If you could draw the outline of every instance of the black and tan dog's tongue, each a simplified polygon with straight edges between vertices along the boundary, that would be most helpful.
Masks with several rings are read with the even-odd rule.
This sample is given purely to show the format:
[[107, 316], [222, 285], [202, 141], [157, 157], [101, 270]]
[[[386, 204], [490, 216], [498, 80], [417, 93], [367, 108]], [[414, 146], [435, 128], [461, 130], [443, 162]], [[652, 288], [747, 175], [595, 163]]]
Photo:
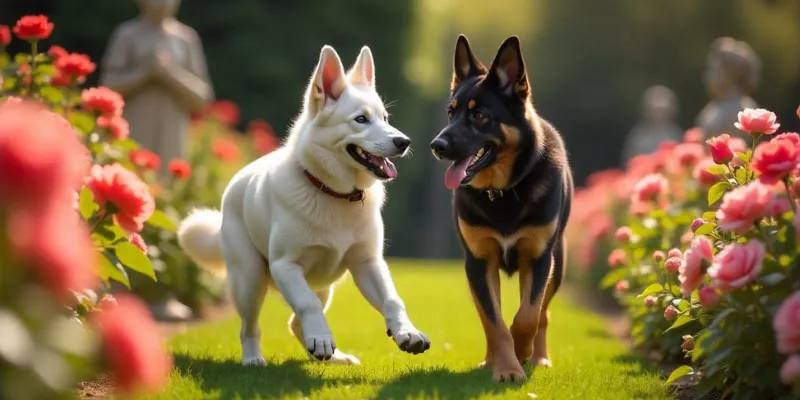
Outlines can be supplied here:
[[448, 190], [453, 190], [459, 187], [462, 181], [466, 176], [466, 169], [468, 168], [471, 157], [469, 157], [461, 161], [455, 162], [446, 170], [445, 177], [445, 185]]

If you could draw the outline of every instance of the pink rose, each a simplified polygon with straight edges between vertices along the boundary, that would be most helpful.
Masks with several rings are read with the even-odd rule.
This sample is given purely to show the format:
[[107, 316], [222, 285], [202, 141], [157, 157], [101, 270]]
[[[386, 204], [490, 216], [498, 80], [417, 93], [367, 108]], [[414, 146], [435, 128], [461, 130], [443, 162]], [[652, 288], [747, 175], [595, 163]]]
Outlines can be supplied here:
[[672, 274], [673, 273], [678, 272], [680, 267], [681, 267], [682, 261], [680, 257], [671, 257], [666, 260], [666, 261], [664, 266], [667, 271]]
[[613, 268], [618, 267], [624, 265], [625, 261], [625, 252], [621, 249], [615, 249], [609, 254], [608, 261], [608, 265]]
[[767, 142], [762, 143], [757, 146], [754, 152], [751, 163], [751, 169], [759, 173], [759, 180], [765, 184], [772, 184], [779, 182], [790, 174], [795, 169], [800, 161], [800, 148], [798, 145], [800, 138], [796, 133], [784, 133]]
[[624, 226], [619, 228], [616, 230], [615, 235], [617, 241], [625, 243], [629, 241], [632, 235], [632, 229], [626, 226]]
[[669, 159], [668, 168], [669, 171], [676, 174], [681, 173], [686, 168], [690, 168], [697, 164], [705, 155], [704, 147], [699, 143], [690, 142], [678, 144], [673, 150], [672, 155]]
[[671, 258], [674, 257], [680, 258], [682, 257], [682, 253], [680, 249], [676, 248], [673, 248], [668, 251], [667, 257]]
[[715, 165], [714, 161], [710, 158], [703, 158], [695, 167], [692, 174], [693, 178], [704, 187], [709, 187], [718, 182], [722, 179], [722, 175], [717, 175], [712, 173], [707, 170], [710, 167]]
[[685, 131], [683, 138], [685, 143], [699, 143], [705, 138], [705, 133], [703, 129], [696, 127], [695, 128], [691, 128]]
[[787, 358], [780, 370], [780, 376], [781, 382], [787, 385], [793, 385], [800, 376], [800, 355], [794, 354]]
[[706, 140], [710, 150], [713, 161], [717, 164], [726, 164], [732, 159], [734, 155], [733, 151], [730, 147], [730, 135], [726, 134], [723, 134]]
[[655, 174], [650, 174], [644, 177], [635, 185], [632, 200], [633, 203], [656, 201], [662, 194], [667, 192], [668, 188], [668, 183], [666, 179], [663, 175], [657, 173]]
[[644, 300], [644, 305], [647, 307], [652, 307], [654, 304], [655, 306], [656, 298], [652, 296], [646, 296]]
[[654, 261], [656, 262], [660, 262], [664, 260], [665, 258], [665, 254], [661, 251], [655, 251], [652, 256]]
[[672, 321], [677, 313], [678, 312], [676, 308], [671, 305], [670, 305], [665, 309], [664, 314], [664, 318], [669, 321]]
[[725, 194], [722, 199], [722, 203], [716, 214], [718, 225], [721, 230], [738, 233], [745, 233], [751, 228], [755, 221], [763, 216], [774, 195], [770, 188], [756, 181], [743, 185]]
[[765, 254], [765, 245], [757, 239], [752, 239], [745, 244], [735, 242], [728, 245], [717, 254], [708, 270], [708, 274], [714, 281], [714, 286], [723, 291], [728, 291], [739, 288], [756, 279], [762, 270], [762, 264]]
[[705, 224], [705, 220], [701, 218], [697, 218], [693, 220], [693, 221], [690, 228], [692, 232], [694, 232], [701, 227], [701, 226]]
[[786, 299], [784, 301], [776, 313], [773, 320], [773, 327], [776, 335], [778, 351], [783, 354], [790, 354], [800, 350], [800, 291], [796, 291]]
[[735, 127], [740, 130], [752, 133], [774, 134], [781, 125], [776, 123], [777, 118], [774, 112], [759, 108], [757, 109], [746, 108], [738, 113], [738, 122], [734, 123]]
[[706, 236], [696, 236], [692, 242], [689, 250], [684, 253], [684, 259], [682, 264], [679, 269], [680, 290], [683, 295], [688, 297], [702, 282], [703, 279], [702, 260], [713, 261], [712, 248], [712, 243]]
[[615, 288], [617, 293], [622, 293], [628, 290], [629, 288], [629, 282], [626, 280], [621, 280], [619, 281], [618, 281]]
[[783, 197], [775, 197], [768, 205], [765, 211], [765, 215], [777, 218], [780, 218], [782, 215], [791, 210], [791, 205], [788, 199]]
[[704, 287], [698, 292], [699, 297], [699, 301], [701, 305], [705, 308], [709, 308], [714, 306], [721, 298], [714, 288], [710, 287]]

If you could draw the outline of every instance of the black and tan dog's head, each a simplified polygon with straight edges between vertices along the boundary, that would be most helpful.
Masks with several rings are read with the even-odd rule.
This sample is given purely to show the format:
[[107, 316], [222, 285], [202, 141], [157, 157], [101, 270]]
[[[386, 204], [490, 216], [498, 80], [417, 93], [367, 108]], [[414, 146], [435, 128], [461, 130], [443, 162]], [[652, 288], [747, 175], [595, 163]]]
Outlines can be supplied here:
[[536, 147], [541, 145], [534, 127], [536, 118], [531, 101], [530, 88], [518, 38], [514, 36], [508, 38], [501, 44], [491, 65], [488, 69], [475, 57], [465, 36], [460, 34], [455, 49], [453, 78], [451, 88], [451, 101], [447, 108], [449, 123], [429, 144], [435, 157], [453, 162], [446, 172], [445, 185], [451, 190], [465, 184], [478, 189], [503, 189], [511, 185], [516, 177], [525, 173], [533, 162]]

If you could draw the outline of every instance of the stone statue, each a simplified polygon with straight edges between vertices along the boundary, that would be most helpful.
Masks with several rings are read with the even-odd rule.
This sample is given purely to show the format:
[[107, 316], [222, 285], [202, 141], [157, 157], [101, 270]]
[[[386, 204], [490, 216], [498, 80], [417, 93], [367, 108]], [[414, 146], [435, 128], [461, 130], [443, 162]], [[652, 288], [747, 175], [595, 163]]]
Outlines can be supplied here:
[[187, 150], [187, 137], [191, 113], [213, 99], [214, 95], [208, 76], [206, 62], [200, 39], [196, 30], [174, 19], [181, 0], [137, 0], [140, 11], [138, 18], [123, 22], [113, 32], [101, 64], [100, 83], [120, 93], [125, 99], [124, 116], [130, 124], [130, 136], [142, 146], [159, 154], [163, 160], [162, 169], [172, 158], [185, 157]]
[[747, 43], [728, 37], [721, 37], [712, 42], [708, 55], [704, 81], [710, 100], [697, 116], [696, 125], [705, 131], [707, 137], [725, 133], [747, 139], [750, 135], [734, 127], [738, 112], [746, 108], [757, 108], [757, 103], [749, 96], [757, 87], [759, 83], [761, 70], [761, 60]]
[[657, 85], [649, 87], [643, 94], [640, 120], [631, 130], [626, 137], [624, 142], [621, 161], [623, 166], [633, 157], [640, 154], [648, 154], [656, 150], [660, 143], [670, 140], [680, 142], [682, 139], [683, 131], [675, 122], [678, 112], [678, 99], [674, 92], [665, 86]]

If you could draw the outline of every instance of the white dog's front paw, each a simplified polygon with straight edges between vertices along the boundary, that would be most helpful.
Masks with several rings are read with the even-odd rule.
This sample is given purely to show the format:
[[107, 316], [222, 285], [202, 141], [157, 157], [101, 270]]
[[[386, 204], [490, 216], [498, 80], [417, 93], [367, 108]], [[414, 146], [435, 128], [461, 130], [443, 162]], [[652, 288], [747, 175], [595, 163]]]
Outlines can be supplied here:
[[304, 343], [307, 350], [316, 360], [325, 361], [331, 359], [336, 349], [335, 343], [331, 334], [320, 334], [316, 335], [312, 334], [307, 334], [304, 339]]
[[421, 354], [430, 348], [430, 340], [424, 333], [413, 327], [406, 328], [402, 328], [396, 333], [391, 332], [391, 330], [387, 331], [388, 335], [393, 337], [394, 341], [401, 350], [413, 354]]
[[256, 356], [254, 357], [249, 357], [243, 358], [242, 364], [245, 366], [266, 366], [267, 364], [266, 360], [261, 356]]

